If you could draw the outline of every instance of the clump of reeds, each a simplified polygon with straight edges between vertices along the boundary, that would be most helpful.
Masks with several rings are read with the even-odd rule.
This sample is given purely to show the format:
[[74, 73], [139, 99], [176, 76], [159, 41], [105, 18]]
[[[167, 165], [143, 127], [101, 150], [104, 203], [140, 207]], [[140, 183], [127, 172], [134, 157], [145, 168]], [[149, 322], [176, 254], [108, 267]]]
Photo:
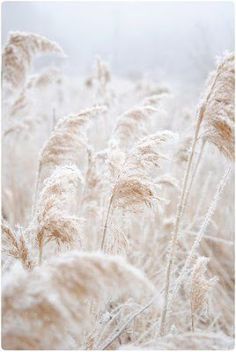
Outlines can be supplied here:
[[[11, 34], [3, 53], [4, 113], [5, 122], [4, 129], [4, 160], [2, 240], [3, 259], [2, 278], [2, 346], [6, 349], [102, 349], [215, 349], [232, 348], [234, 291], [233, 246], [233, 218], [232, 187], [227, 184], [230, 178], [234, 156], [234, 55], [225, 54], [208, 80], [196, 113], [195, 129], [191, 131], [192, 113], [185, 116], [180, 93], [178, 97], [172, 96], [174, 105], [162, 98], [170, 91], [150, 80], [137, 81], [112, 77], [109, 66], [101, 59], [97, 59], [95, 70], [86, 82], [87, 89], [76, 77], [64, 79], [56, 67], [29, 77], [33, 56], [43, 53], [64, 53], [58, 45], [36, 34], [15, 32]], [[91, 120], [105, 111], [109, 111], [92, 125]], [[180, 134], [180, 139], [175, 139], [175, 130]], [[166, 113], [163, 120], [162, 107]], [[36, 191], [32, 186], [36, 181]]]
[[[165, 293], [165, 302], [162, 315], [160, 330], [162, 336], [165, 332], [165, 327], [166, 317], [169, 307], [170, 283], [170, 279], [173, 268], [173, 264], [176, 244], [179, 232], [180, 224], [182, 219], [186, 204], [187, 197], [190, 191], [188, 187], [191, 169], [200, 131], [202, 124], [210, 127], [211, 131], [203, 134], [208, 141], [214, 141], [219, 150], [225, 154], [228, 159], [232, 160], [234, 156], [234, 84], [235, 80], [234, 69], [234, 55], [226, 55], [219, 63], [216, 70], [211, 76], [208, 82], [205, 93], [197, 111], [197, 121], [191, 151], [189, 155], [188, 161], [184, 178], [180, 200], [178, 206], [173, 236], [172, 235], [171, 246], [166, 274]], [[187, 259], [185, 269], [190, 260], [193, 251], [197, 248], [204, 233], [214, 212], [221, 193], [228, 179], [231, 170], [231, 166], [228, 167], [217, 190], [216, 195], [206, 215], [205, 220], [202, 226], [198, 237], [193, 245], [191, 254]], [[224, 95], [221, 96], [223, 89]], [[185, 274], [183, 269], [182, 274]], [[192, 182], [189, 183], [191, 187]]]

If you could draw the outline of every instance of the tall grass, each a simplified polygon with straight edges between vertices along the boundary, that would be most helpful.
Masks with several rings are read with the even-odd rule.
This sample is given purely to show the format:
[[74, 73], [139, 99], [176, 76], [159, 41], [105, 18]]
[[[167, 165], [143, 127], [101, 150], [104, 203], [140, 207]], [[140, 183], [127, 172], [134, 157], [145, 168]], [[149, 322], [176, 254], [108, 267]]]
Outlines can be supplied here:
[[[64, 54], [59, 45], [37, 34], [12, 32], [3, 51], [3, 165], [2, 180], [2, 346], [6, 349], [171, 349], [220, 349], [233, 347], [234, 323], [234, 236], [233, 172], [234, 150], [234, 55], [224, 54], [210, 75], [198, 105], [183, 97], [184, 91], [177, 94], [173, 88], [150, 81], [140, 81], [113, 76], [108, 64], [97, 58], [95, 67], [86, 79], [67, 76], [58, 69], [53, 68], [30, 74], [35, 55]], [[184, 114], [186, 107], [191, 113]]]

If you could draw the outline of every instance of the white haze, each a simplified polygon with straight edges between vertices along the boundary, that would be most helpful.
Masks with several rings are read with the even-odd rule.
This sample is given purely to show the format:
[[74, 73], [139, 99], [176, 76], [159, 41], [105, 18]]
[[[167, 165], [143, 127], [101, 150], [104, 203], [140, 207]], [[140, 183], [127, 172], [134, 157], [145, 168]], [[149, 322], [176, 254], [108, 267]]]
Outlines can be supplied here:
[[162, 81], [166, 81], [186, 83], [200, 89], [209, 71], [214, 67], [215, 57], [226, 50], [233, 50], [234, 42], [234, 4], [229, 2], [108, 2], [66, 2], [5, 2], [2, 6], [2, 44], [6, 41], [9, 30], [16, 30], [36, 32], [57, 41], [64, 49], [69, 58], [61, 63], [67, 72], [85, 76], [91, 69], [96, 55], [101, 56], [104, 60], [109, 61], [112, 70], [115, 74], [139, 77], [145, 74]]

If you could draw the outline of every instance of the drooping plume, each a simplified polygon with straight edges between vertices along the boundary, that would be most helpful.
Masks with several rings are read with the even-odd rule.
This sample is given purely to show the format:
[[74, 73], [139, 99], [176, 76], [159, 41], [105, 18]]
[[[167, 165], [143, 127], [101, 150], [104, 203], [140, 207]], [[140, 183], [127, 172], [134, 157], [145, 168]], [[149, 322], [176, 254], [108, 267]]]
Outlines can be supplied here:
[[109, 144], [113, 147], [119, 147], [121, 150], [126, 148], [134, 142], [136, 142], [138, 138], [143, 137], [147, 134], [147, 126], [149, 122], [151, 116], [159, 110], [150, 105], [145, 105], [140, 107], [134, 108], [127, 111], [118, 118], [117, 124], [114, 130]]
[[82, 146], [83, 147], [87, 148], [87, 140], [86, 131], [91, 117], [97, 114], [104, 112], [106, 108], [103, 106], [99, 106], [81, 111], [78, 115], [71, 115], [66, 117], [59, 120], [54, 129], [48, 141], [47, 141], [42, 149], [39, 162], [39, 178], [38, 182], [42, 182], [45, 177], [42, 173], [44, 171], [49, 171], [46, 169], [52, 169], [56, 166], [63, 165], [71, 163], [78, 165], [78, 161]]
[[2, 62], [3, 68], [3, 81], [6, 86], [12, 91], [16, 90], [24, 85], [27, 75], [31, 67], [33, 57], [38, 54], [42, 54], [55, 53], [59, 54], [64, 55], [63, 51], [57, 43], [50, 40], [40, 35], [32, 33], [16, 32], [11, 32], [7, 43], [4, 49]]

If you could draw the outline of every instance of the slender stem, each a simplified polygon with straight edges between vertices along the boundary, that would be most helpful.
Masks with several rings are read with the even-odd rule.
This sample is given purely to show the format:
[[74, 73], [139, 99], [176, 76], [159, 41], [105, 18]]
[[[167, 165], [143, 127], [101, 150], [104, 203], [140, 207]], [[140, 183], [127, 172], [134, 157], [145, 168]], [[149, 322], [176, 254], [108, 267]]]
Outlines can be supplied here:
[[56, 112], [55, 108], [53, 108], [52, 113], [52, 131], [53, 131], [56, 124]]
[[40, 241], [39, 248], [39, 255], [38, 264], [41, 265], [42, 263], [43, 248], [43, 241]]
[[166, 276], [164, 295], [164, 305], [161, 316], [160, 330], [160, 334], [162, 337], [165, 333], [165, 325], [166, 321], [167, 309], [169, 297], [170, 279], [172, 271], [173, 262], [175, 253], [175, 248], [177, 240], [179, 228], [180, 220], [184, 210], [184, 198], [187, 186], [187, 184], [194, 155], [201, 121], [201, 116], [204, 112], [204, 109], [200, 109], [200, 117], [197, 124], [194, 138], [191, 150], [191, 153], [189, 157], [184, 179], [180, 200], [178, 205], [176, 218], [175, 223], [174, 232], [172, 236], [170, 253], [167, 267]]
[[209, 172], [205, 179], [204, 183], [203, 183], [201, 191], [201, 195], [199, 198], [198, 204], [197, 204], [195, 213], [193, 217], [192, 221], [189, 225], [189, 228], [192, 229], [196, 223], [197, 219], [201, 216], [201, 209], [202, 211], [204, 207], [204, 203], [206, 198], [206, 193], [208, 189], [209, 185], [210, 180], [211, 181], [212, 174], [213, 173]]
[[82, 213], [83, 204], [86, 197], [86, 195], [88, 191], [89, 187], [88, 186], [89, 172], [91, 169], [92, 161], [91, 152], [88, 147], [87, 150], [87, 155], [88, 163], [87, 168], [85, 181], [83, 189], [81, 196], [80, 202], [78, 208], [81, 212]]
[[[40, 181], [42, 166], [41, 161], [39, 161], [39, 163], [37, 175], [36, 186], [34, 200], [33, 207], [33, 215], [35, 214], [36, 206], [38, 197]], [[52, 131], [54, 130], [56, 122], [56, 113], [55, 108], [53, 108], [52, 119]]]
[[171, 241], [171, 246], [169, 258], [167, 267], [165, 284], [164, 297], [164, 305], [161, 316], [160, 330], [160, 334], [162, 337], [165, 333], [165, 328], [168, 308], [169, 298], [169, 293], [170, 281], [175, 253], [175, 249], [178, 235], [179, 227], [181, 218], [183, 215], [186, 203], [184, 200], [186, 199], [185, 196], [187, 190], [187, 186], [194, 154], [195, 152], [197, 142], [200, 129], [204, 116], [207, 104], [219, 75], [219, 72], [217, 72], [208, 91], [208, 93], [204, 102], [201, 106], [198, 112], [198, 116], [196, 128], [190, 155], [189, 157], [184, 179], [180, 200], [178, 205], [176, 218], [175, 223], [174, 232]]
[[194, 320], [193, 305], [193, 299], [192, 294], [193, 296], [192, 288], [191, 290], [191, 328], [193, 333], [194, 331]]
[[110, 199], [107, 212], [106, 217], [105, 223], [103, 231], [103, 235], [101, 245], [101, 250], [105, 249], [104, 248], [105, 240], [107, 232], [108, 223], [109, 219], [112, 206], [113, 197], [113, 193]]
[[192, 329], [192, 333], [193, 332], [195, 331], [194, 326], [194, 316], [191, 308], [191, 321], [192, 327], [191, 325]]
[[215, 194], [212, 202], [209, 207], [206, 215], [202, 225], [193, 245], [178, 278], [171, 297], [169, 303], [169, 309], [171, 309], [171, 307], [175, 299], [181, 285], [185, 278], [188, 273], [188, 269], [190, 265], [196, 251], [199, 246], [203, 236], [204, 236], [205, 232], [217, 206], [218, 201], [231, 173], [231, 164], [226, 170], [225, 174], [223, 176], [221, 181], [218, 186], [217, 190]]
[[193, 171], [189, 186], [187, 191], [186, 194], [184, 201], [184, 209], [186, 208], [188, 200], [193, 183], [197, 174], [198, 168], [199, 170], [200, 161], [201, 161], [204, 150], [204, 148], [206, 143], [205, 139], [202, 143], [201, 147], [195, 167]]
[[152, 305], [156, 297], [157, 296], [154, 296], [149, 303], [133, 314], [131, 316], [124, 324], [116, 334], [112, 337], [111, 338], [109, 342], [105, 344], [106, 345], [102, 347], [101, 350], [104, 350], [108, 348], [114, 341], [117, 338], [123, 333], [125, 329], [138, 315], [142, 313]]
[[42, 228], [37, 235], [38, 246], [39, 250], [38, 265], [41, 265], [42, 264], [43, 248], [44, 243], [43, 228]]
[[36, 185], [35, 190], [34, 201], [32, 209], [33, 209], [32, 214], [32, 216], [34, 216], [36, 211], [36, 207], [38, 198], [39, 188], [40, 183], [41, 171], [41, 163], [39, 163], [38, 171], [37, 174]]

